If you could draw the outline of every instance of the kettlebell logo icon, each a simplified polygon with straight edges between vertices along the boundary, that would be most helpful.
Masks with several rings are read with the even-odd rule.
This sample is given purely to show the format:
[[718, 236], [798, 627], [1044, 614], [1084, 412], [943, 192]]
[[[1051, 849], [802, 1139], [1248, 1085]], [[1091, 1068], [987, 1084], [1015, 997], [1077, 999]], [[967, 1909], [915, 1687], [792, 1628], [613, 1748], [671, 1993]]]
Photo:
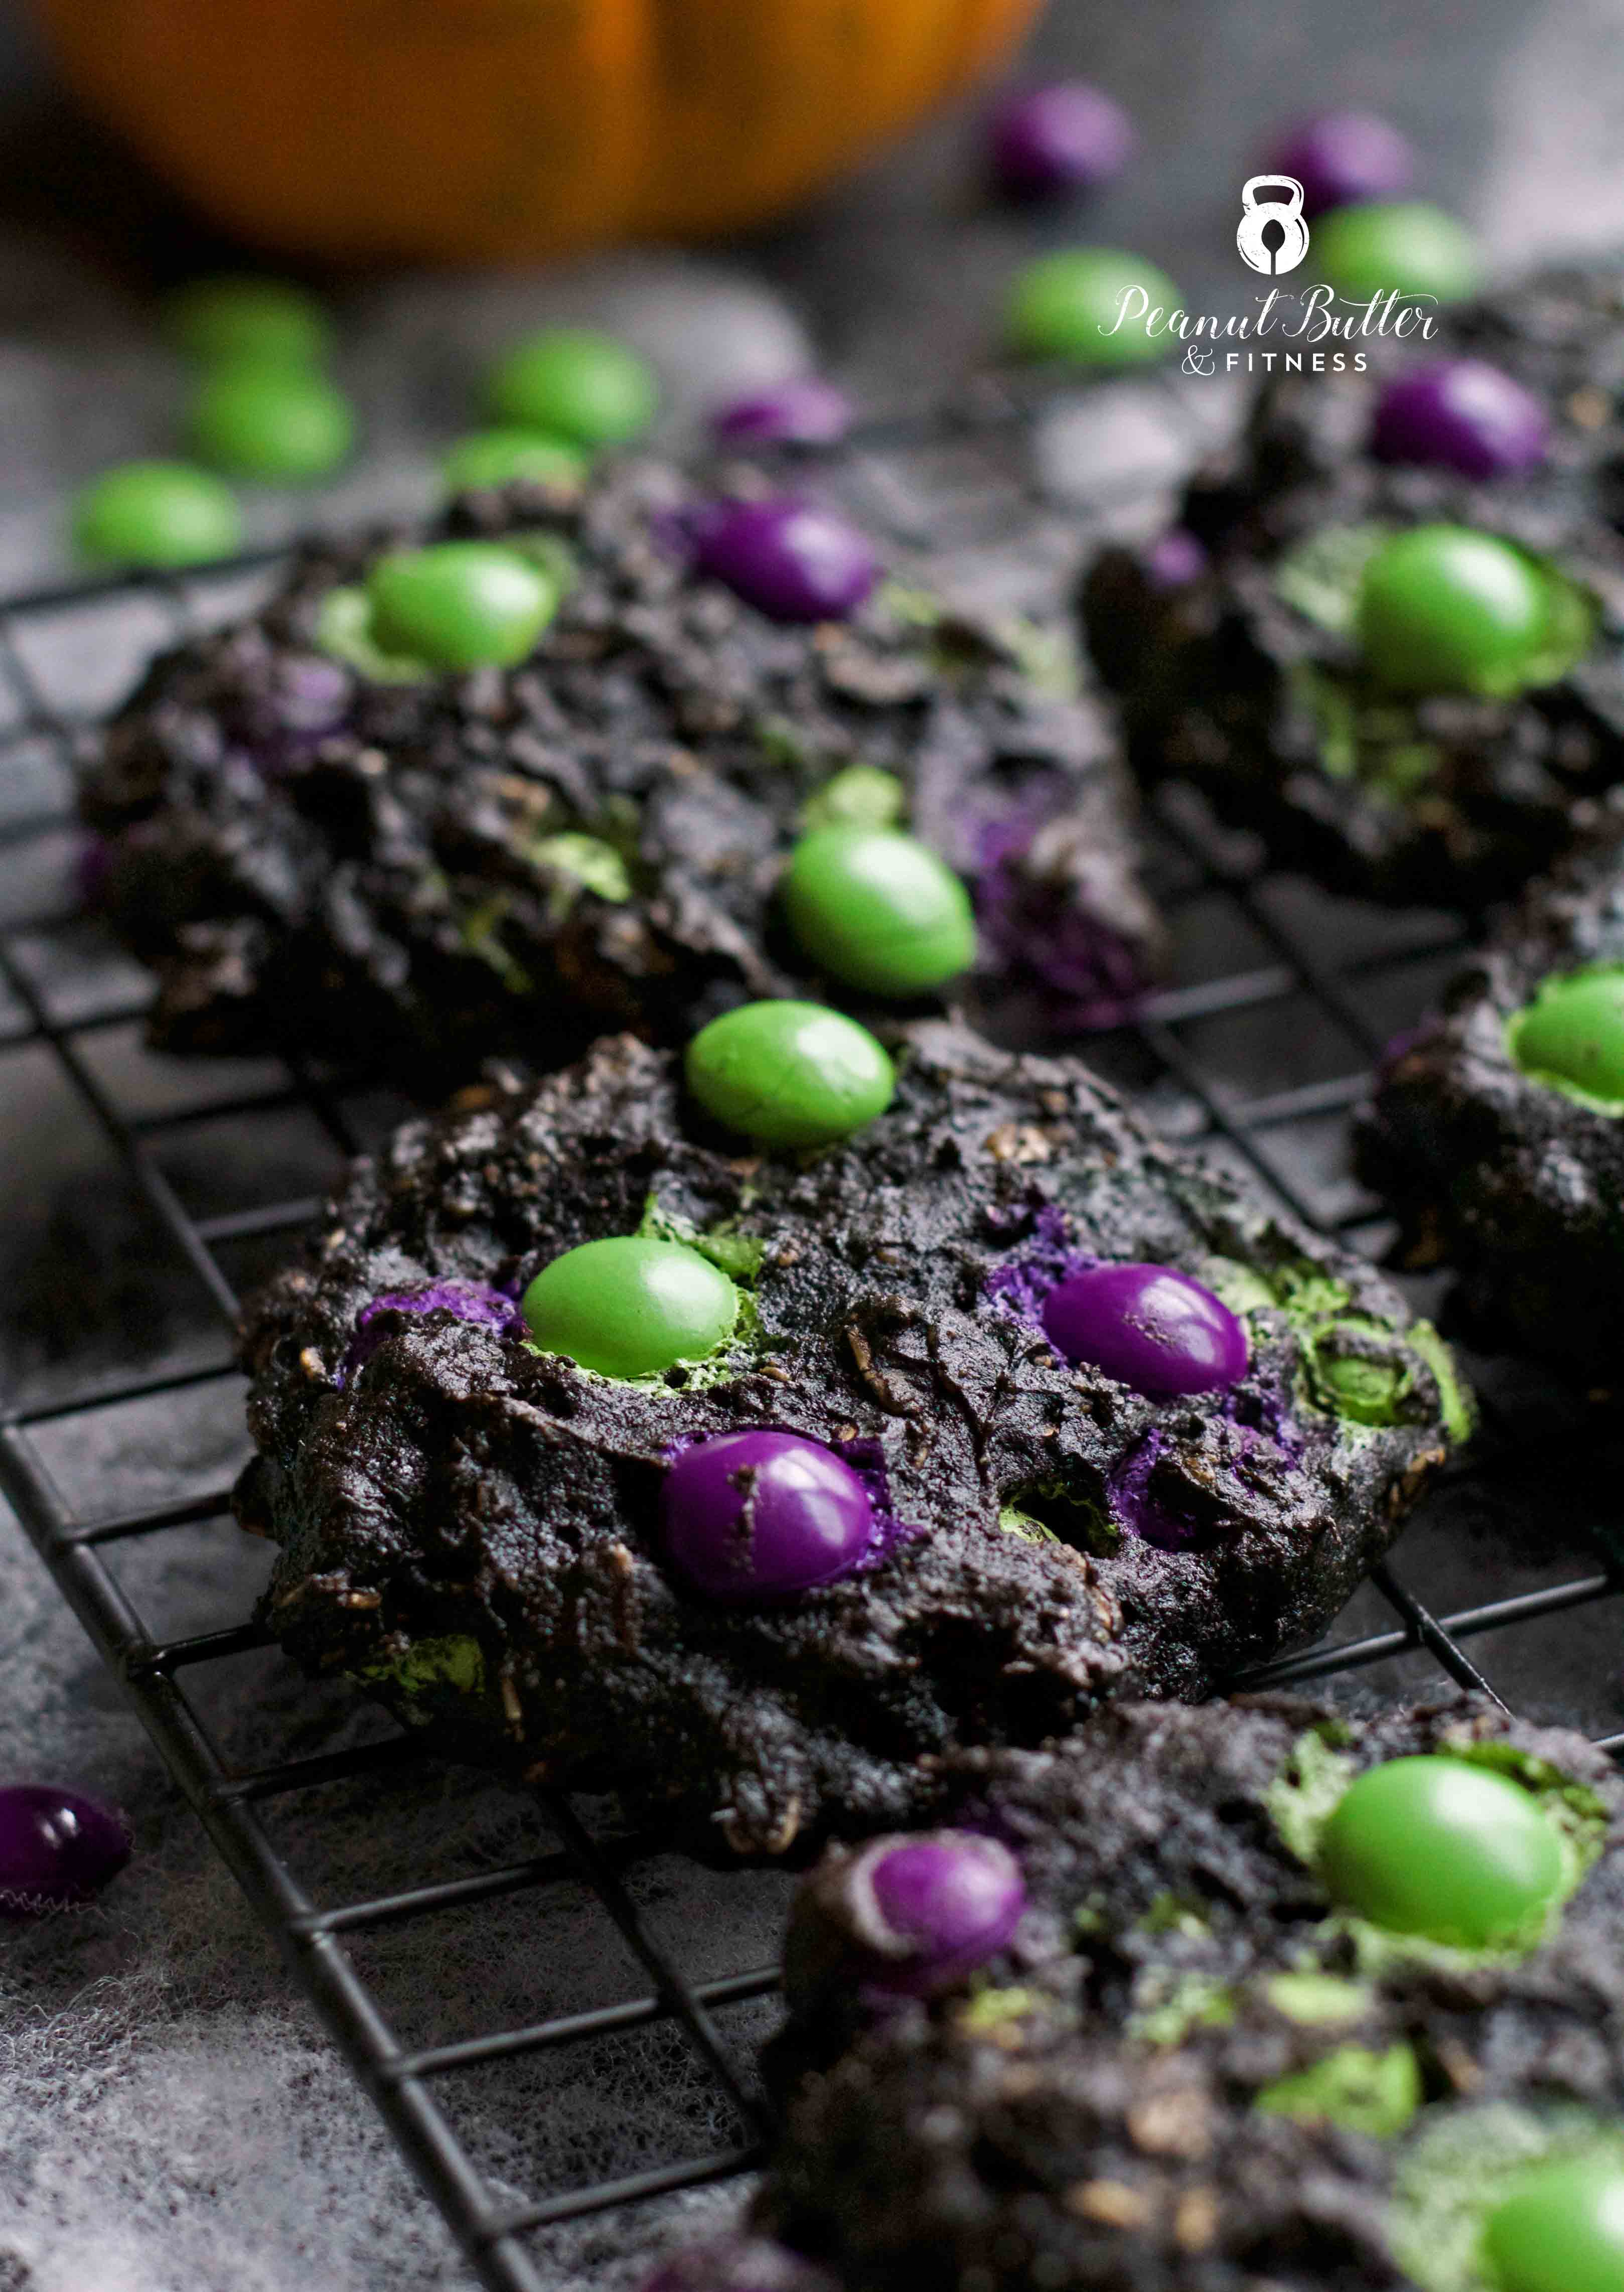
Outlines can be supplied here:
[[[1255, 270], [1273, 277], [1291, 270], [1302, 262], [1308, 250], [1311, 233], [1303, 214], [1304, 190], [1298, 180], [1280, 174], [1265, 174], [1248, 179], [1242, 190], [1243, 212], [1237, 231], [1237, 245], [1243, 260]], [[1281, 192], [1284, 196], [1259, 199], [1263, 191]]]

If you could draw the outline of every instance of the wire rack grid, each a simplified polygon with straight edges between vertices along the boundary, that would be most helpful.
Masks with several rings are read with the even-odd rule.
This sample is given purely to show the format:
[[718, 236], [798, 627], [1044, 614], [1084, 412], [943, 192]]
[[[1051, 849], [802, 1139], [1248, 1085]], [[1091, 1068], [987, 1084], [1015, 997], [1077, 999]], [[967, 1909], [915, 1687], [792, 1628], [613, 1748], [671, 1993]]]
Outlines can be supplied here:
[[[543, 2292], [532, 2238], [547, 2228], [747, 2172], [771, 2132], [762, 2098], [723, 2041], [718, 2015], [776, 1987], [770, 1965], [691, 1980], [642, 1914], [627, 1876], [659, 1842], [608, 1834], [568, 1795], [543, 1795], [554, 1851], [368, 1899], [318, 1902], [294, 1874], [267, 1818], [278, 1801], [433, 1763], [405, 1735], [244, 1768], [228, 1756], [190, 1683], [270, 1642], [240, 1612], [175, 1637], [153, 1628], [115, 1565], [121, 1547], [203, 1527], [233, 1537], [223, 1488], [185, 1485], [109, 1517], [63, 1494], [47, 1457], [50, 1439], [133, 1401], [166, 1403], [234, 1376], [223, 1342], [208, 1360], [70, 1384], [0, 1415], [0, 1488], [299, 1983], [484, 2283], [497, 2292]], [[1094, 1054], [1172, 1132], [1242, 1166], [1305, 1222], [1375, 1250], [1386, 1236], [1378, 1206], [1357, 1197], [1335, 1169], [1342, 1122], [1385, 1036], [1413, 1016], [1462, 943], [1459, 924], [1445, 916], [1355, 916], [1263, 872], [1256, 853], [1216, 832], [1174, 793], [1152, 825], [1158, 884], [1183, 945], [1184, 981], [1147, 998], [1134, 1026], [1098, 1043]], [[310, 1192], [199, 1215], [166, 1165], [166, 1136], [201, 1117], [230, 1126], [239, 1147], [274, 1157], [277, 1118], [301, 1108], [319, 1126], [335, 1164], [363, 1143], [343, 1080], [288, 1067], [263, 1086], [190, 1100], [179, 1113], [133, 1109], [96, 1054], [97, 1042], [139, 1018], [140, 987], [117, 966], [63, 998], [41, 951], [82, 925], [70, 901], [12, 914], [0, 939], [0, 1062], [29, 1050], [48, 1056], [81, 1124], [100, 1134], [225, 1331], [238, 1313], [232, 1249], [292, 1236], [319, 1207]], [[513, 2196], [471, 2152], [442, 2097], [447, 2079], [658, 2023], [667, 2024], [724, 2097], [739, 2137], [700, 2157], [677, 2152], [636, 2173]], [[590, 2009], [426, 2047], [402, 2042], [356, 1954], [357, 1941], [379, 1931], [561, 1884], [580, 1890], [606, 1912], [641, 1973], [636, 1992]], [[1422, 1568], [1383, 1567], [1349, 1615], [1367, 1626], [1273, 1666], [1250, 1683], [1326, 1683], [1390, 1694], [1443, 1676], [1547, 1716], [1566, 1715], [1575, 1654], [1568, 1625], [1527, 1660], [1523, 1639], [1576, 1610], [1601, 1611], [1621, 1581], [1580, 1536], [1538, 1555], [1532, 1581], [1465, 1604], [1433, 1597], [1431, 1579], [1458, 1586], [1461, 1569], [1434, 1567], [1436, 1535], [1421, 1547]], [[14, 596], [0, 609], [0, 870], [20, 866], [31, 847], [61, 851], [75, 721], [37, 661], [42, 631], [71, 658], [91, 659], [113, 615], [126, 653], [154, 650], [240, 598], [270, 556], [201, 581], [141, 577]], [[983, 391], [973, 407], [869, 426], [849, 448], [839, 478], [906, 545], [911, 526], [982, 545], [1019, 537], [1034, 512], [1025, 443], [1038, 402]], [[1478, 1456], [1453, 1474], [1454, 1513], [1516, 1474], [1531, 1420], [1491, 1403]], [[1143, 474], [1089, 505], [1109, 522]], [[1161, 411], [1189, 426], [1189, 403], [1168, 387]], [[1540, 1394], [1541, 1426], [1568, 1404]]]

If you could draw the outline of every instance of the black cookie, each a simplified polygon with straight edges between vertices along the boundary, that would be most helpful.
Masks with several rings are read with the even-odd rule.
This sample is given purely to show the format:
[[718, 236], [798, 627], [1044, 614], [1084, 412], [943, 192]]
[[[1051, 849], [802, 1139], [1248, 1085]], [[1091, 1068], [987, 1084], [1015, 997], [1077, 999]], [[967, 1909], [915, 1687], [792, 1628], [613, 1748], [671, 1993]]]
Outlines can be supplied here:
[[[683, 1100], [676, 1060], [622, 1037], [534, 1091], [448, 1122], [408, 1125], [376, 1166], [363, 1162], [295, 1266], [250, 1309], [244, 1340], [258, 1455], [238, 1486], [243, 1521], [283, 1545], [266, 1612], [287, 1644], [311, 1669], [344, 1669], [460, 1755], [679, 1804], [745, 1851], [909, 1820], [926, 1789], [925, 1755], [1064, 1733], [1129, 1670], [1152, 1692], [1188, 1694], [1324, 1626], [1469, 1420], [1446, 1349], [1369, 1265], [1283, 1221], [1161, 1142], [1078, 1062], [1006, 1057], [963, 1029], [927, 1022], [903, 1033], [895, 1103], [845, 1144], [812, 1155], [743, 1155]], [[832, 1444], [868, 1478], [887, 1529], [870, 1566], [784, 1606], [721, 1605], [683, 1589], [664, 1563], [657, 1504], [672, 1444], [765, 1424]], [[538, 1268], [578, 1242], [637, 1231], [689, 1238], [748, 1289], [742, 1338], [699, 1368], [632, 1383], [528, 1349], [513, 1300]], [[1036, 1324], [1038, 1299], [1079, 1265], [1106, 1258], [1193, 1271], [1245, 1317], [1251, 1366], [1233, 1388], [1153, 1403], [1095, 1370], [1067, 1368]], [[476, 1285], [481, 1303], [422, 1310], [445, 1282]]]
[[[1199, 786], [1224, 819], [1260, 833], [1276, 863], [1313, 872], [1334, 889], [1386, 901], [1478, 908], [1518, 888], [1566, 845], [1573, 802], [1609, 786], [1624, 768], [1624, 666], [1615, 639], [1624, 622], [1624, 544], [1600, 514], [1589, 450], [1564, 432], [1551, 470], [1494, 486], [1376, 462], [1364, 449], [1374, 378], [1289, 377], [1264, 389], [1236, 452], [1196, 477], [1180, 518], [1204, 542], [1208, 562], [1192, 579], [1158, 579], [1155, 558], [1117, 547], [1102, 553], [1086, 575], [1080, 602], [1088, 644], [1104, 682], [1119, 694], [1132, 764], [1143, 779], [1175, 776]], [[1557, 680], [1504, 699], [1457, 695], [1395, 696], [1375, 687], [1362, 670], [1351, 632], [1357, 584], [1373, 544], [1398, 529], [1434, 521], [1469, 525], [1500, 536], [1548, 564], [1593, 618], [1593, 638]]]
[[1624, 791], [1593, 814], [1586, 835], [1555, 876], [1532, 889], [1520, 908], [1451, 981], [1436, 1015], [1389, 1049], [1374, 1100], [1356, 1123], [1357, 1165], [1364, 1180], [1389, 1200], [1402, 1222], [1399, 1256], [1411, 1265], [1447, 1263], [1459, 1271], [1461, 1303], [1488, 1343], [1523, 1347], [1579, 1370], [1592, 1385], [1607, 1385], [1624, 1362], [1624, 1115], [1537, 1078], [1514, 1058], [1507, 1025], [1547, 980], [1596, 965], [1624, 964]]
[[393, 1071], [421, 1094], [467, 1077], [485, 1053], [518, 1054], [537, 1069], [562, 1063], [606, 1027], [675, 1042], [730, 1004], [805, 985], [810, 966], [776, 922], [773, 887], [801, 822], [893, 809], [973, 883], [986, 984], [1034, 982], [1056, 1028], [1113, 1023], [1160, 957], [1160, 927], [1135, 876], [1131, 793], [1103, 708], [1077, 692], [1062, 649], [1025, 622], [966, 621], [919, 592], [884, 586], [850, 624], [784, 628], [686, 569], [659, 522], [682, 498], [675, 474], [652, 466], [627, 470], [570, 509], [530, 490], [467, 496], [449, 521], [455, 532], [524, 532], [569, 556], [570, 586], [553, 624], [520, 668], [389, 682], [321, 649], [328, 603], [392, 537], [308, 553], [286, 592], [256, 619], [162, 658], [110, 727], [83, 781], [82, 815], [105, 841], [105, 901], [116, 928], [160, 979], [151, 1038], [167, 1049], [233, 1050], [271, 1039]]
[[[1031, 2288], [1031, 2292], [1249, 2292], [1421, 2284], [1441, 2292], [1482, 2292], [1482, 2280], [1460, 2257], [1513, 2166], [1595, 2141], [1624, 2104], [1624, 1791], [1612, 1762], [1576, 1734], [1531, 1729], [1469, 1699], [1356, 1723], [1293, 1699], [1260, 1698], [1199, 1708], [1117, 1706], [1056, 1750], [977, 1753], [945, 1763], [933, 1817], [1006, 1843], [1024, 1869], [1029, 1908], [1009, 1946], [929, 2003], [891, 1996], [852, 2034], [864, 1972], [862, 1875], [882, 1846], [832, 1856], [802, 1887], [786, 1967], [793, 2030], [834, 2063], [802, 2079], [758, 2211], [760, 2224], [834, 2266], [850, 2292], [898, 2286]], [[1472, 1952], [1392, 1937], [1331, 1909], [1314, 1870], [1314, 1841], [1348, 1780], [1385, 1760], [1442, 1751], [1527, 1789], [1557, 1819], [1565, 1844], [1567, 1899], [1525, 1951]]]

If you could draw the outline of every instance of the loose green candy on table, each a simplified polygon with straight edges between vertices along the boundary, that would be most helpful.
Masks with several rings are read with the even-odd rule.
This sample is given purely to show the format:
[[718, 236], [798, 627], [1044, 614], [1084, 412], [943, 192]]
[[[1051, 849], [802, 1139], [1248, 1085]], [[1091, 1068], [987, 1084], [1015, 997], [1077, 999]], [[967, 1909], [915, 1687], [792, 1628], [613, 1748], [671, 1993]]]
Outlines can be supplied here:
[[912, 996], [931, 990], [967, 970], [975, 956], [975, 929], [970, 898], [963, 884], [925, 844], [898, 831], [835, 823], [806, 834], [795, 845], [780, 892], [785, 912], [797, 942], [812, 961], [849, 986], [877, 995]]
[[1537, 1800], [1513, 1780], [1460, 1759], [1426, 1755], [1394, 1759], [1359, 1776], [1338, 1802], [1321, 1833], [1319, 1872], [1334, 1901], [1380, 1928], [1473, 1950], [1517, 1945], [1530, 1938], [1563, 1886], [1565, 1865], [1558, 1832]]
[[385, 555], [376, 562], [367, 577], [366, 593], [371, 614], [370, 635], [382, 651], [448, 670], [465, 671], [486, 666], [512, 666], [527, 657], [558, 608], [559, 584], [541, 567], [501, 544], [455, 540]]
[[[1132, 287], [1143, 287], [1151, 309], [1169, 312], [1180, 304], [1180, 292], [1165, 272], [1132, 254], [1111, 249], [1083, 248], [1059, 251], [1028, 262], [1016, 275], [1006, 308], [1006, 335], [1011, 347], [1024, 357], [1064, 359], [1081, 365], [1112, 367], [1146, 363], [1167, 355], [1176, 339], [1164, 332], [1154, 335], [1147, 330], [1145, 311]], [[1119, 317], [1125, 307], [1134, 315]]]
[[1550, 587], [1537, 566], [1509, 544], [1465, 527], [1432, 523], [1402, 532], [1376, 550], [1363, 569], [1356, 614], [1357, 634], [1367, 665], [1378, 682], [1395, 692], [1505, 692], [1515, 690], [1524, 668], [1537, 658], [1550, 632]]
[[1604, 965], [1543, 981], [1531, 1002], [1511, 1016], [1507, 1026], [1507, 1043], [1515, 1064], [1532, 1079], [1607, 1103], [1624, 1104], [1624, 965]]
[[885, 1049], [869, 1030], [840, 1013], [807, 1001], [785, 1000], [752, 1002], [710, 1021], [688, 1045], [684, 1068], [689, 1089], [707, 1111], [727, 1127], [766, 1144], [803, 1147], [820, 1145], [848, 1135], [886, 1109], [894, 1091], [894, 1068]]
[[1487, 2216], [1480, 2248], [1486, 2275], [1498, 2292], [1624, 2292], [1624, 2170], [1615, 2155], [1596, 2155], [1549, 2161], [1518, 2175], [1512, 2191]]
[[190, 411], [189, 435], [193, 449], [208, 464], [230, 472], [266, 481], [305, 482], [324, 477], [345, 459], [354, 443], [355, 420], [347, 399], [326, 376], [310, 367], [237, 358], [207, 369], [197, 387]]
[[657, 409], [658, 392], [655, 375], [646, 362], [613, 337], [586, 329], [549, 327], [522, 340], [499, 359], [489, 377], [487, 399], [490, 412], [502, 424], [545, 432], [588, 448], [624, 444], [646, 431]]
[[90, 481], [75, 497], [71, 513], [72, 537], [77, 553], [88, 562], [101, 566], [162, 569], [209, 562], [230, 556], [243, 545], [240, 510], [230, 488], [212, 472], [179, 462], [140, 461], [116, 466]]
[[475, 432], [455, 442], [443, 456], [442, 471], [448, 487], [454, 492], [501, 488], [522, 482], [576, 488], [588, 475], [589, 460], [578, 445], [530, 430], [503, 428]]
[[165, 313], [166, 331], [178, 349], [203, 364], [244, 359], [267, 364], [314, 366], [322, 360], [331, 346], [331, 327], [318, 301], [300, 288], [276, 279], [230, 276], [198, 279], [179, 288], [168, 300]]
[[1323, 278], [1342, 295], [1358, 301], [1396, 290], [1405, 297], [1432, 298], [1442, 303], [1458, 303], [1478, 291], [1483, 267], [1477, 244], [1466, 228], [1444, 210], [1423, 202], [1370, 202], [1347, 206], [1321, 218], [1313, 224], [1313, 258]]
[[738, 1320], [739, 1293], [726, 1274], [688, 1246], [636, 1235], [593, 1240], [565, 1252], [537, 1274], [521, 1299], [521, 1309], [537, 1344], [605, 1376], [631, 1378], [659, 1374], [681, 1360], [698, 1360], [714, 1352], [732, 1335]]

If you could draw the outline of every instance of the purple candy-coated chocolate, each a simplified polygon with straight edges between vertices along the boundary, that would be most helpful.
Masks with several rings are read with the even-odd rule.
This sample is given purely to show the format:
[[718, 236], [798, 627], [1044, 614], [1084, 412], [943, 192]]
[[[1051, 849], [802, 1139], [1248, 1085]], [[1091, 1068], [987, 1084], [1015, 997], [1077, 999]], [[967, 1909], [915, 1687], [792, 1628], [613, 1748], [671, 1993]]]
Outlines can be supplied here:
[[1146, 551], [1143, 561], [1146, 575], [1153, 587], [1164, 591], [1181, 587], [1200, 577], [1208, 569], [1208, 553], [1198, 537], [1185, 529], [1175, 527], [1165, 531]]
[[1547, 457], [1550, 440], [1549, 416], [1540, 399], [1511, 376], [1485, 361], [1466, 359], [1428, 365], [1390, 381], [1378, 398], [1372, 429], [1371, 449], [1383, 461], [1443, 467], [1474, 479], [1484, 480], [1521, 473], [1541, 465]]
[[886, 1960], [879, 1985], [912, 1996], [927, 1996], [952, 1986], [1004, 1947], [1014, 1931], [1026, 1903], [1022, 1868], [1009, 1850], [995, 1839], [968, 1831], [939, 1833], [900, 1841], [869, 1865], [869, 1883], [882, 1921], [890, 1933], [911, 1945], [906, 1959]]
[[759, 2238], [741, 2236], [715, 2240], [673, 2255], [642, 2287], [642, 2292], [839, 2292], [836, 2280], [814, 2264], [782, 2246]]
[[1068, 80], [1015, 93], [994, 114], [990, 133], [991, 164], [999, 186], [1014, 198], [1040, 198], [1099, 185], [1118, 174], [1133, 153], [1137, 138], [1127, 113], [1103, 91], [1082, 80]]
[[672, 1564], [692, 1586], [713, 1600], [753, 1602], [786, 1598], [845, 1577], [860, 1565], [876, 1536], [873, 1506], [863, 1483], [844, 1461], [824, 1444], [788, 1432], [764, 1428], [717, 1435], [682, 1451], [668, 1467], [660, 1503], [665, 1545]]
[[1268, 162], [1269, 171], [1294, 177], [1303, 185], [1305, 212], [1310, 217], [1352, 203], [1398, 199], [1409, 188], [1414, 173], [1414, 156], [1409, 141], [1389, 123], [1375, 114], [1350, 110], [1323, 115], [1299, 125], [1273, 152]]
[[852, 399], [836, 385], [818, 376], [794, 377], [734, 399], [714, 414], [712, 427], [717, 439], [725, 443], [824, 445], [838, 442], [846, 433], [855, 416]]
[[453, 1278], [428, 1283], [414, 1289], [383, 1293], [365, 1303], [357, 1314], [354, 1335], [346, 1353], [339, 1382], [346, 1384], [383, 1344], [388, 1331], [375, 1326], [384, 1312], [396, 1311], [416, 1316], [438, 1310], [448, 1311], [461, 1320], [490, 1328], [502, 1336], [528, 1335], [528, 1328], [516, 1300], [488, 1284]]
[[121, 1813], [82, 1794], [51, 1785], [0, 1786], [0, 1914], [26, 1915], [82, 1904], [101, 1890], [130, 1860], [133, 1838]]
[[798, 499], [781, 498], [721, 504], [688, 521], [690, 544], [697, 569], [723, 582], [746, 601], [774, 619], [797, 623], [839, 619], [852, 612], [870, 594], [878, 575], [877, 558], [866, 537], [837, 513]]
[[1150, 1398], [1227, 1388], [1245, 1376], [1248, 1359], [1245, 1331], [1237, 1318], [1207, 1288], [1182, 1272], [1159, 1264], [1106, 1264], [1072, 1275], [1049, 1292], [1040, 1309], [1044, 1330], [1058, 1351], [1073, 1364], [1089, 1363]]

